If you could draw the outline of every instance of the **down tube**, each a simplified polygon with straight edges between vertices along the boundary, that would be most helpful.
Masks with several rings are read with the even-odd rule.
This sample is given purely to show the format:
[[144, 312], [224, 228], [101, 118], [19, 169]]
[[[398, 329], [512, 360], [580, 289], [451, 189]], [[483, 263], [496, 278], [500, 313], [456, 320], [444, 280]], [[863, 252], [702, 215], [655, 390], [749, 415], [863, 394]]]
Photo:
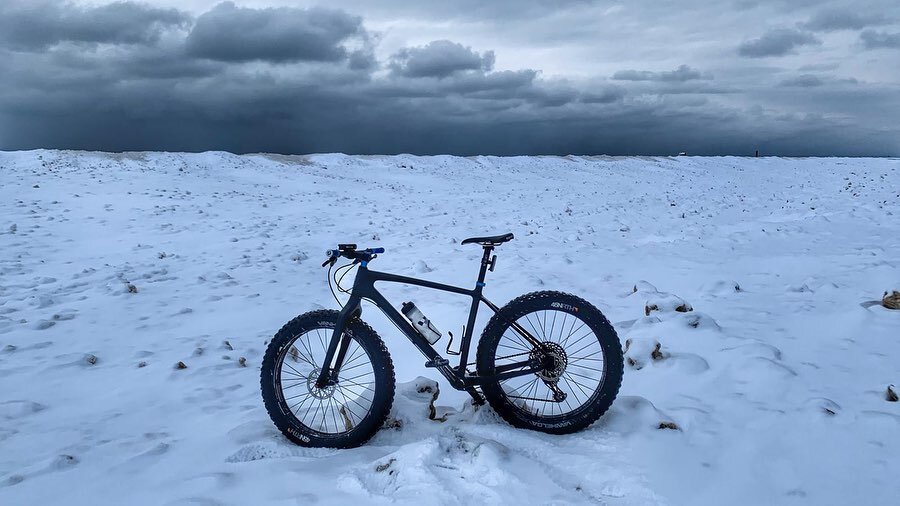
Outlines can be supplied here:
[[372, 293], [367, 294], [366, 298], [370, 299], [410, 340], [429, 360], [433, 359], [441, 356], [428, 342], [381, 294], [372, 289]]

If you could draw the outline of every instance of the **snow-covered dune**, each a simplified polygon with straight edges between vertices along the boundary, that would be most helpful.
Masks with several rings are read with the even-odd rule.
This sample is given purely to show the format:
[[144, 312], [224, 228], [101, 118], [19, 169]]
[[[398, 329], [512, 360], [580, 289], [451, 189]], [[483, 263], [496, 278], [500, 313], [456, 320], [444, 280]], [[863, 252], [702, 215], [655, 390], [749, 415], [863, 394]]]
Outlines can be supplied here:
[[[887, 290], [900, 290], [900, 159], [477, 157], [236, 156], [228, 154], [33, 152], [0, 152], [0, 505], [52, 504], [459, 504], [896, 504], [900, 493], [900, 402], [888, 402], [888, 385], [900, 392], [900, 313], [873, 303]], [[627, 351], [623, 388], [612, 410], [590, 429], [576, 435], [556, 437], [510, 428], [485, 407], [478, 409], [423, 365], [424, 360], [374, 308], [364, 306], [363, 317], [383, 336], [393, 356], [400, 383], [391, 423], [363, 448], [341, 451], [297, 448], [282, 437], [268, 419], [259, 394], [259, 364], [268, 338], [293, 316], [318, 307], [335, 307], [321, 265], [324, 250], [344, 241], [387, 248], [371, 267], [466, 286], [474, 284], [480, 249], [458, 244], [464, 237], [510, 231], [517, 239], [498, 248], [498, 267], [488, 278], [487, 296], [500, 304], [528, 290], [555, 289], [577, 293], [597, 305], [613, 322]], [[398, 285], [384, 290], [394, 303], [412, 299], [441, 331], [461, 331], [468, 300]], [[435, 400], [446, 421], [430, 420], [428, 404]]]

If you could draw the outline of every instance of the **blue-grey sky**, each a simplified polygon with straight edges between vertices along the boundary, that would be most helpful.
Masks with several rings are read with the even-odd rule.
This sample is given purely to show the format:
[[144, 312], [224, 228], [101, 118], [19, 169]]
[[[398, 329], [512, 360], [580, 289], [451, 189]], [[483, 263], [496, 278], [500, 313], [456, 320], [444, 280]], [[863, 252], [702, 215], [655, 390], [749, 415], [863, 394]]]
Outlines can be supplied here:
[[231, 3], [206, 0], [87, 1], [1, 0], [0, 17], [0, 149], [57, 148], [116, 150], [222, 150], [233, 151], [458, 154], [744, 154], [813, 155], [900, 155], [900, 3], [895, 0], [824, 1], [790, 0], [661, 1], [523, 0], [395, 1], [334, 0], [327, 2], [252, 0]]

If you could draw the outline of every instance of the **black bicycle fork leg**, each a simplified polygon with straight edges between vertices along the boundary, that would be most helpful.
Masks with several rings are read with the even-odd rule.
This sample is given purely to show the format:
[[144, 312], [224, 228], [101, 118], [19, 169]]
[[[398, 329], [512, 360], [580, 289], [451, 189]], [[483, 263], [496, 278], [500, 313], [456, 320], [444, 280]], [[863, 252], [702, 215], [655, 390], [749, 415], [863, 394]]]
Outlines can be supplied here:
[[328, 385], [336, 382], [342, 364], [347, 352], [350, 342], [351, 336], [345, 332], [346, 324], [360, 305], [360, 299], [352, 296], [338, 314], [338, 318], [331, 339], [329, 343], [319, 376], [316, 382], [316, 388], [323, 388]]

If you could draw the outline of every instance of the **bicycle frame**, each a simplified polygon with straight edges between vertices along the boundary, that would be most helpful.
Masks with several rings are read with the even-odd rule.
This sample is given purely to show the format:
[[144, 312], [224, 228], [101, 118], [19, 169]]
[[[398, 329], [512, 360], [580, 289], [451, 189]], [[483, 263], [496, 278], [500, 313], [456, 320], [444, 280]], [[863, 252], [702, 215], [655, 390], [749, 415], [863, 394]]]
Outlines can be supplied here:
[[[341, 310], [316, 385], [324, 385], [337, 382], [337, 377], [349, 346], [350, 336], [344, 334], [347, 321], [360, 311], [361, 300], [365, 299], [375, 304], [419, 350], [429, 361], [448, 381], [455, 389], [468, 391], [477, 402], [482, 399], [473, 387], [491, 381], [496, 381], [531, 374], [541, 370], [542, 366], [530, 357], [526, 360], [498, 367], [493, 376], [469, 375], [466, 370], [471, 340], [479, 306], [483, 302], [496, 314], [501, 309], [483, 296], [486, 272], [492, 263], [489, 258], [493, 248], [485, 245], [476, 287], [471, 290], [450, 285], [404, 276], [370, 270], [365, 260], [360, 263], [349, 299]], [[472, 297], [472, 301], [464, 334], [460, 342], [460, 361], [458, 367], [450, 367], [449, 363], [374, 286], [376, 282], [387, 282], [413, 285]], [[541, 343], [515, 321], [510, 326], [536, 348]]]

